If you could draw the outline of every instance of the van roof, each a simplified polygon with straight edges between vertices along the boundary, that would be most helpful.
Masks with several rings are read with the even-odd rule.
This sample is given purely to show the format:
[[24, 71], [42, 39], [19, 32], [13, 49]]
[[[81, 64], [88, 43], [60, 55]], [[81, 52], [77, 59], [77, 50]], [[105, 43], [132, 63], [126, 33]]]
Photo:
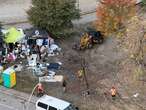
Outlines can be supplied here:
[[42, 102], [50, 106], [54, 107], [58, 109], [63, 110], [69, 106], [70, 104], [70, 103], [65, 101], [51, 96], [45, 95], [41, 97], [37, 102]]

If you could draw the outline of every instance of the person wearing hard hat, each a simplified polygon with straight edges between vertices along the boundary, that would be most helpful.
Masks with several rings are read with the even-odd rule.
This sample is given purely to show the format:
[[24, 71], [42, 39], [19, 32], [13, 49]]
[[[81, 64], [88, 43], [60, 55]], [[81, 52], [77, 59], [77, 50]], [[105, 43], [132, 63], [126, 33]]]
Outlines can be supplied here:
[[117, 91], [116, 91], [115, 87], [112, 87], [110, 92], [111, 92], [112, 99], [114, 100], [116, 96]]
[[38, 97], [43, 96], [44, 92], [44, 89], [41, 83], [40, 82], [37, 86], [37, 96], [40, 96]]

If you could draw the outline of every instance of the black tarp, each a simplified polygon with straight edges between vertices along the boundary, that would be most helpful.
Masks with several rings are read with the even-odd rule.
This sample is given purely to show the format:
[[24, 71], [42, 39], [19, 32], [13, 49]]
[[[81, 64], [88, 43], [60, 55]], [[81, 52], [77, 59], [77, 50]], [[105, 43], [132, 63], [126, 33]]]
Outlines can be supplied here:
[[1, 31], [1, 27], [0, 29], [0, 46], [1, 50], [3, 47], [3, 43], [4, 43], [3, 39], [4, 37]]
[[[39, 39], [42, 38], [48, 38], [49, 35], [48, 35], [47, 31], [39, 28], [32, 28], [25, 30], [25, 34], [27, 39], [29, 39], [33, 37], [31, 36], [36, 36], [36, 37], [36, 39], [39, 38]], [[37, 30], [39, 32], [39, 36], [37, 36], [36, 35]]]

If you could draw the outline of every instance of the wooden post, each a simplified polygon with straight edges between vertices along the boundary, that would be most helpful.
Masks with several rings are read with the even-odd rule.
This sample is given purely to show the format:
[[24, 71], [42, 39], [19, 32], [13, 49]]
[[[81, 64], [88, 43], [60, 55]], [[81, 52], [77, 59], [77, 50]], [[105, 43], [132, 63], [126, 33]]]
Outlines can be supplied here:
[[81, 65], [83, 72], [83, 77], [84, 77], [87, 90], [87, 95], [91, 94], [89, 92], [89, 84], [87, 79], [85, 66], [86, 64], [85, 63], [85, 59], [84, 58], [80, 59], [82, 60]]

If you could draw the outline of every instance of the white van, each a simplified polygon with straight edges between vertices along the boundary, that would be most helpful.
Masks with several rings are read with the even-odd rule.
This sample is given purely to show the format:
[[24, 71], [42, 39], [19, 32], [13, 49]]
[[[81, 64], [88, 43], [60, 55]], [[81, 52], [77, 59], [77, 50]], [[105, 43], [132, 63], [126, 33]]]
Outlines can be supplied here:
[[74, 106], [70, 103], [57, 98], [51, 96], [45, 95], [41, 97], [36, 103], [36, 110], [78, 110], [78, 108]]

